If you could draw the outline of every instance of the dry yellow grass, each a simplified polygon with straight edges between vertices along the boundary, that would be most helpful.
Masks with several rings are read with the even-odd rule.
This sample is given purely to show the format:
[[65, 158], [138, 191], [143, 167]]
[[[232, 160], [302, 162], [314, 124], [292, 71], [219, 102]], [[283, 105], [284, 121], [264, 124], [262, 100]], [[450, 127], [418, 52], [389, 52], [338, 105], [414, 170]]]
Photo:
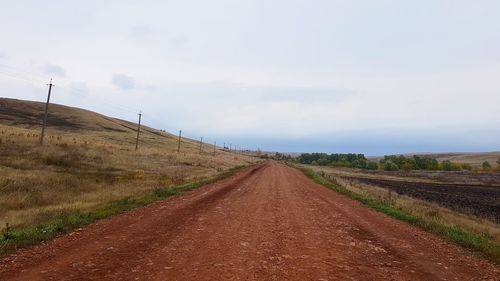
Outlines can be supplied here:
[[440, 155], [438, 154], [436, 159], [439, 161], [449, 160], [453, 162], [462, 163], [466, 163], [471, 165], [477, 167], [481, 166], [484, 161], [488, 161], [493, 167], [497, 167], [497, 162], [500, 158], [500, 152], [488, 152], [486, 153], [465, 153], [445, 155]]
[[111, 118], [80, 109], [51, 105], [52, 114], [49, 122], [44, 146], [38, 146], [40, 126], [36, 124], [41, 104], [29, 102], [0, 99], [0, 152], [0, 225], [10, 224], [15, 227], [34, 225], [66, 212], [85, 211], [91, 210], [110, 202], [127, 197], [143, 195], [158, 187], [166, 187], [210, 176], [239, 165], [244, 165], [258, 161], [255, 157], [230, 153], [220, 150], [213, 154], [213, 147], [205, 146], [203, 152], [199, 153], [199, 142], [183, 139], [181, 153], [177, 153], [177, 140], [175, 136], [146, 127], [141, 130], [141, 140], [139, 150], [134, 151], [135, 137], [135, 124]]
[[[450, 227], [458, 227], [469, 231], [473, 233], [491, 236], [495, 242], [500, 242], [500, 225], [488, 220], [469, 215], [462, 214], [457, 212], [437, 205], [433, 203], [409, 197], [404, 195], [400, 195], [394, 192], [389, 193], [387, 189], [359, 182], [355, 180], [342, 178], [343, 175], [350, 174], [345, 170], [343, 171], [335, 168], [312, 166], [306, 166], [317, 172], [322, 173], [329, 178], [349, 190], [367, 197], [386, 201], [390, 201], [392, 205], [412, 215], [423, 218], [427, 221], [435, 222]], [[374, 178], [376, 175], [372, 175]]]

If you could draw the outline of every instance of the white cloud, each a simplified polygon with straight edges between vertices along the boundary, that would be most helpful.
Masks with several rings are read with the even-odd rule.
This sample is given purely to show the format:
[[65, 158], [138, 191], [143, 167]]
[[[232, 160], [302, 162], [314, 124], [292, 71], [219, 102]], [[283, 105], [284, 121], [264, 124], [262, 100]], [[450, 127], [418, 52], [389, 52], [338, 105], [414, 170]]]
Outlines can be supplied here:
[[[430, 137], [446, 139], [457, 126], [463, 130], [489, 132], [488, 138], [500, 144], [500, 119], [496, 105], [500, 104], [500, 87], [497, 81], [500, 74], [500, 18], [495, 14], [500, 8], [498, 1], [335, 1], [320, 0], [312, 4], [306, 0], [246, 1], [217, 0], [208, 2], [187, 0], [179, 2], [151, 1], [147, 5], [92, 0], [53, 4], [31, 1], [29, 5], [13, 1], [0, 11], [0, 31], [3, 35], [2, 48], [9, 56], [9, 64], [28, 73], [25, 77], [39, 75], [45, 82], [47, 71], [56, 76], [59, 86], [83, 81], [88, 89], [85, 106], [110, 114], [135, 115], [138, 108], [149, 112], [145, 120], [158, 127], [175, 129], [183, 128], [197, 134], [239, 137], [243, 139], [258, 136], [268, 141], [319, 136], [333, 141], [341, 136], [357, 137], [352, 131], [364, 131], [373, 136], [375, 131], [418, 132]], [[29, 97], [22, 84], [26, 80], [6, 83], [9, 77], [3, 77], [4, 92], [17, 97]], [[111, 100], [121, 108], [132, 108], [131, 112], [116, 111], [101, 100]], [[43, 67], [47, 61], [57, 61], [62, 67]], [[60, 17], [47, 19], [42, 15], [58, 11]], [[474, 140], [464, 138], [464, 145], [475, 145]], [[370, 137], [364, 136], [364, 141], [370, 144]], [[395, 146], [387, 143], [387, 150]], [[72, 94], [68, 91], [68, 102]]]
[[49, 75], [60, 77], [64, 77], [66, 76], [66, 72], [65, 71], [61, 66], [53, 64], [45, 64], [43, 68], [44, 73], [48, 74]]
[[129, 76], [122, 74], [113, 74], [112, 77], [112, 83], [119, 88], [123, 90], [131, 90], [135, 88], [135, 82], [133, 78]]
[[153, 29], [151, 27], [143, 25], [135, 25], [131, 28], [130, 33], [130, 37], [134, 39], [143, 39], [147, 37], [153, 33]]

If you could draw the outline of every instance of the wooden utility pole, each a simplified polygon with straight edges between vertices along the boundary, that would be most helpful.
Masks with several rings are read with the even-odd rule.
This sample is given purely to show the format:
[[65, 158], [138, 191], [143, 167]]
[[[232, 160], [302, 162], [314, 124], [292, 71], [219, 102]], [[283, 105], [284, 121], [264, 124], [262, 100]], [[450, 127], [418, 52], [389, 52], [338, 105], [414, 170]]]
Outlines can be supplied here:
[[183, 131], [179, 130], [178, 145], [178, 152], [180, 152], [180, 148], [181, 138], [181, 134], [182, 132]]
[[141, 112], [137, 115], [139, 115], [138, 127], [137, 132], [136, 142], [135, 149], [137, 152], [139, 140], [140, 130], [141, 122], [142, 112]]
[[44, 136], [45, 134], [45, 130], [48, 114], [48, 108], [51, 94], [51, 90], [54, 85], [52, 83], [52, 79], [51, 79], [49, 84], [46, 85], [49, 86], [47, 100], [45, 108], [45, 112], [43, 122], [41, 134], [40, 139], [40, 145], [43, 145]]
[[202, 136], [200, 139], [200, 146], [199, 151], [200, 149], [200, 155], [202, 152], [203, 138]]
[[232, 143], [230, 143], [229, 150], [230, 153], [232, 149]]

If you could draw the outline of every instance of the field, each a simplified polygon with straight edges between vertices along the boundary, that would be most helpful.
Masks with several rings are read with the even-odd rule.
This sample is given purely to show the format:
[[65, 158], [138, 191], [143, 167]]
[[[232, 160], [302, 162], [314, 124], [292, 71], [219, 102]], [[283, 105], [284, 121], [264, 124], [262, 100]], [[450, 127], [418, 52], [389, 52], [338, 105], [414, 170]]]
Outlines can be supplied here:
[[367, 197], [388, 202], [397, 208], [428, 221], [451, 227], [457, 227], [480, 235], [484, 235], [500, 243], [500, 173], [495, 172], [485, 173], [449, 172], [435, 172], [415, 171], [410, 173], [360, 170], [356, 169], [301, 165], [324, 175], [332, 181], [354, 192]]
[[[475, 168], [481, 167], [483, 162], [488, 161], [494, 168], [497, 164], [497, 162], [500, 158], [500, 154], [499, 150], [494, 152], [470, 152], [440, 153], [432, 153], [416, 154], [418, 155], [422, 155], [434, 158], [440, 162], [447, 160], [457, 163], [464, 164], [468, 164]], [[378, 161], [384, 158], [383, 157], [376, 157], [368, 157], [370, 161]], [[407, 156], [412, 156], [415, 154], [404, 154]]]
[[65, 214], [93, 210], [111, 202], [129, 197], [142, 196], [159, 187], [167, 187], [201, 179], [218, 174], [237, 166], [246, 165], [257, 161], [255, 157], [226, 152], [218, 148], [214, 155], [212, 146], [205, 146], [201, 154], [199, 150], [199, 142], [182, 138], [181, 153], [177, 153], [177, 137], [168, 133], [144, 126], [141, 131], [141, 138], [138, 151], [135, 151], [136, 124], [112, 118], [88, 111], [54, 104], [50, 105], [46, 140], [43, 146], [38, 145], [41, 118], [44, 104], [10, 99], [0, 99], [0, 230], [6, 223], [15, 228], [32, 226]]
[[345, 178], [349, 180], [354, 180], [365, 184], [377, 186], [391, 190], [401, 195], [406, 195], [415, 198], [436, 203], [440, 205], [462, 213], [469, 214], [489, 219], [500, 224], [500, 187], [496, 186], [480, 185], [475, 185], [440, 183], [416, 182], [392, 180], [361, 178]]
[[[47, 242], [0, 258], [0, 275], [9, 280], [64, 279], [138, 279], [164, 280], [166, 275], [178, 280], [196, 280], [203, 276], [213, 279], [242, 280], [257, 279], [307, 280], [312, 276], [317, 280], [333, 277], [337, 279], [414, 280], [490, 277], [498, 275], [494, 265], [471, 255], [464, 255], [462, 249], [416, 227], [420, 223], [424, 229], [485, 256], [497, 264], [500, 260], [500, 229], [495, 221], [441, 207], [434, 203], [394, 193], [387, 199], [387, 189], [376, 185], [396, 181], [432, 185], [453, 185], [468, 178], [468, 185], [496, 185], [496, 173], [473, 174], [417, 173], [406, 174], [313, 167], [335, 182], [364, 196], [384, 199], [371, 201], [357, 195], [351, 198], [324, 178], [322, 183], [310, 178], [300, 171], [271, 160], [264, 162], [254, 155], [242, 155], [207, 146], [200, 151], [200, 142], [183, 138], [180, 153], [177, 153], [177, 136], [143, 126], [139, 148], [135, 150], [136, 124], [79, 109], [52, 105], [47, 138], [42, 147], [38, 143], [43, 103], [0, 99], [0, 224], [8, 223], [12, 229], [4, 230], [0, 238], [0, 255], [14, 252], [17, 248]], [[495, 209], [496, 192], [490, 205]], [[363, 205], [351, 199], [364, 201]], [[70, 232], [52, 239], [63, 232]]]
[[[497, 280], [498, 272], [494, 265], [469, 254], [464, 254], [463, 249], [451, 244], [404, 221], [396, 220], [389, 217], [315, 182], [298, 170], [274, 161], [267, 162], [242, 169], [233, 176], [162, 201], [109, 218], [4, 259], [0, 259], [0, 276], [7, 280], [240, 280]], [[492, 259], [498, 257], [498, 251], [487, 251]], [[411, 216], [395, 212], [411, 220]], [[453, 229], [443, 229], [453, 233]]]

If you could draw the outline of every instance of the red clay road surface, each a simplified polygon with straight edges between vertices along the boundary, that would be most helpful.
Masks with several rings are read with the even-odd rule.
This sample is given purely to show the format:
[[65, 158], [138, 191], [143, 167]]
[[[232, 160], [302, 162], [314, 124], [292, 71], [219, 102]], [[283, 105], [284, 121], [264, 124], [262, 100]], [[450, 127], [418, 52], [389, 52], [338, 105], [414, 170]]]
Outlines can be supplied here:
[[18, 251], [17, 255], [0, 260], [0, 280], [6, 280], [499, 280], [500, 273], [495, 266], [465, 253], [460, 249], [413, 227], [366, 208], [355, 202], [311, 181], [295, 169], [271, 161], [258, 166], [249, 168], [230, 178], [131, 212], [100, 221], [90, 226], [30, 249]]

